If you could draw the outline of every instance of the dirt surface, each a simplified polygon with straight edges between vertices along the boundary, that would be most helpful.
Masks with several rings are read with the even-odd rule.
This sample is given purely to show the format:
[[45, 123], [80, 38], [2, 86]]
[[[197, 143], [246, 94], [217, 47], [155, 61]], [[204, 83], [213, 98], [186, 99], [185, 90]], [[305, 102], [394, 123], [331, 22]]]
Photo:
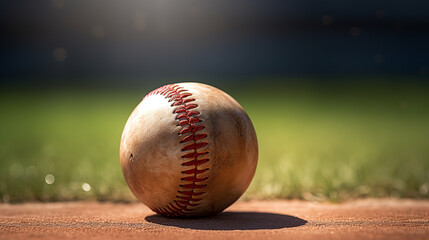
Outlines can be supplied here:
[[222, 213], [213, 217], [194, 219], [172, 219], [161, 217], [156, 215], [143, 205], [138, 203], [128, 204], [88, 202], [46, 203], [0, 204], [0, 239], [109, 239], [188, 239], [292, 239], [429, 239], [429, 201], [384, 199], [380, 200], [369, 199], [353, 201], [341, 204], [317, 203], [302, 201], [284, 201], [286, 200], [238, 202]]

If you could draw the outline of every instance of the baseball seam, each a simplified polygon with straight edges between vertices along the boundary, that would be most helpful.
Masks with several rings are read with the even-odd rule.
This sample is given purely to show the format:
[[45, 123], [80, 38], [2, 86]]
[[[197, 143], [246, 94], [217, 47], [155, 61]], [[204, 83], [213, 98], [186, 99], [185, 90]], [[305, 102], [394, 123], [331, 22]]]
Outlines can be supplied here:
[[206, 182], [209, 177], [201, 177], [198, 175], [208, 171], [208, 168], [201, 168], [210, 160], [204, 157], [209, 151], [198, 151], [209, 144], [202, 139], [207, 138], [207, 134], [199, 132], [206, 127], [201, 124], [202, 120], [197, 116], [201, 113], [197, 110], [198, 106], [195, 102], [195, 98], [189, 98], [193, 95], [184, 88], [174, 84], [170, 84], [159, 88], [149, 93], [145, 98], [154, 95], [161, 95], [168, 99], [169, 102], [173, 102], [170, 107], [175, 107], [172, 114], [176, 114], [177, 125], [182, 127], [178, 135], [183, 137], [180, 142], [188, 144], [180, 150], [186, 153], [180, 157], [183, 161], [181, 165], [187, 168], [181, 172], [183, 176], [180, 180], [184, 183], [180, 185], [175, 200], [164, 207], [156, 208], [152, 210], [159, 214], [172, 217], [183, 216], [189, 213], [199, 205], [205, 192], [204, 190], [207, 186]]

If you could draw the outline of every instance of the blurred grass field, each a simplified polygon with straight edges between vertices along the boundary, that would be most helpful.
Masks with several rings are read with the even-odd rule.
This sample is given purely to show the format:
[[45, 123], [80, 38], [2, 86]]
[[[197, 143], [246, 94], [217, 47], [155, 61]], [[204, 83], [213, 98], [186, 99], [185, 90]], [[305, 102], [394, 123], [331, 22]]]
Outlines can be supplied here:
[[[223, 89], [237, 99], [247, 111], [256, 128], [259, 144], [259, 161], [256, 175], [244, 198], [298, 198], [312, 200], [340, 201], [360, 197], [400, 197], [429, 198], [429, 99], [428, 88], [425, 84], [387, 83], [355, 82], [353, 83], [292, 83], [238, 86]], [[3, 91], [0, 97], [0, 200], [4, 202], [30, 201], [34, 200], [47, 201], [89, 199], [121, 201], [129, 201], [134, 199], [123, 178], [119, 163], [119, 143], [123, 127], [130, 113], [150, 89], [110, 90], [26, 90]]]

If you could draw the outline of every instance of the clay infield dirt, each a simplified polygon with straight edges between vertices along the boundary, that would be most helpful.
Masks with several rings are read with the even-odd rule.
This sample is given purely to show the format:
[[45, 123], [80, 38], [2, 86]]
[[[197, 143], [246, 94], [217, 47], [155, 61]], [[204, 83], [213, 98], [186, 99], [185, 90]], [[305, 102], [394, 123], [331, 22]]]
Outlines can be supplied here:
[[222, 213], [212, 217], [193, 219], [174, 219], [157, 216], [142, 204], [83, 202], [5, 204], [0, 204], [0, 239], [153, 239], [187, 239], [297, 239], [429, 239], [429, 201], [417, 200], [367, 199], [338, 204], [312, 202], [292, 200], [252, 201], [248, 202], [239, 201]]

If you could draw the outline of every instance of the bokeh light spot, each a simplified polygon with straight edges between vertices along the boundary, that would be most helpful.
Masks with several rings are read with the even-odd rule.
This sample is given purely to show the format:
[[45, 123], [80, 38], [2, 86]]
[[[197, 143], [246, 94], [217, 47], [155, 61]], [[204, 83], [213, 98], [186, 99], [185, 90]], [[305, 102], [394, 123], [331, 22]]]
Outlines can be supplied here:
[[52, 185], [55, 181], [55, 179], [54, 175], [50, 174], [47, 174], [45, 177], [45, 182], [50, 185], [51, 183]]
[[83, 183], [82, 185], [82, 189], [87, 192], [91, 190], [91, 186], [87, 183]]

